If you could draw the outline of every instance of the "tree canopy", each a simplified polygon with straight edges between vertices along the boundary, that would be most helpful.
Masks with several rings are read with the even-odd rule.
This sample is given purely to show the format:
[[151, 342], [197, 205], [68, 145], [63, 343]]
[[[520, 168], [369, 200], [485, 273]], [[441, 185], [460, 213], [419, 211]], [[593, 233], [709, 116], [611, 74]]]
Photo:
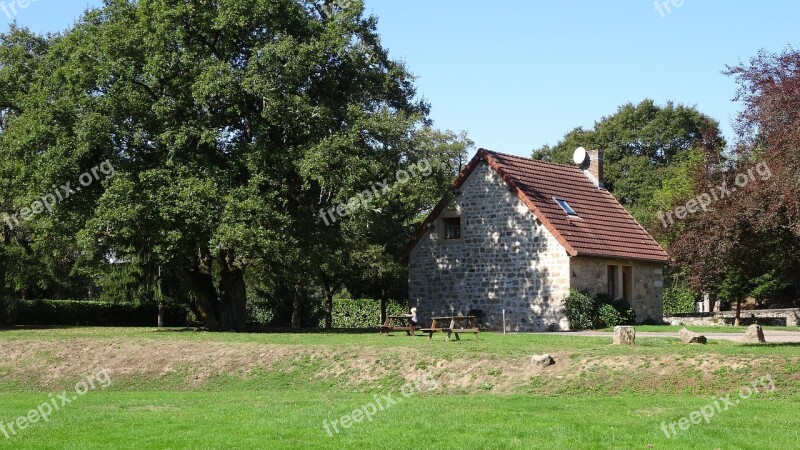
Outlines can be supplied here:
[[726, 147], [717, 122], [694, 108], [670, 103], [660, 106], [647, 99], [636, 105], [629, 103], [619, 107], [615, 114], [601, 118], [591, 129], [576, 128], [569, 132], [554, 146], [546, 145], [533, 151], [533, 158], [571, 165], [573, 151], [578, 147], [604, 150], [604, 179], [606, 188], [643, 224], [649, 224], [655, 220], [655, 213], [661, 208], [654, 201], [663, 186], [662, 180], [673, 178], [679, 167], [690, 163], [692, 151], [711, 149], [721, 152]]
[[[786, 286], [787, 281], [800, 287], [800, 183], [797, 178], [800, 171], [800, 52], [790, 48], [781, 53], [773, 54], [762, 51], [748, 63], [729, 67], [726, 73], [734, 77], [739, 85], [737, 99], [743, 102], [744, 108], [737, 120], [737, 144], [728, 164], [702, 166], [694, 174], [693, 180], [698, 189], [725, 184], [736, 187], [737, 191], [713, 204], [709, 210], [688, 218], [683, 225], [683, 232], [670, 248], [678, 263], [688, 268], [692, 285], [716, 295], [720, 300], [740, 302], [746, 296], [761, 298]], [[736, 176], [750, 179], [744, 187], [736, 184]]]
[[[4, 227], [2, 274], [12, 274], [21, 286], [49, 287], [66, 279], [94, 282], [119, 264], [135, 267], [128, 275], [149, 284], [153, 291], [187, 304], [210, 329], [241, 330], [245, 327], [248, 286], [289, 296], [297, 312], [313, 289], [333, 290], [347, 283], [365, 290], [391, 287], [364, 287], [365, 282], [381, 285], [398, 278], [398, 250], [418, 218], [448, 190], [454, 164], [470, 144], [466, 136], [430, 129], [429, 105], [417, 97], [411, 72], [382, 48], [374, 17], [364, 16], [362, 2], [352, 0], [345, 7], [325, 8], [306, 0], [231, 0], [216, 2], [174, 2], [166, 0], [106, 0], [102, 7], [90, 10], [71, 28], [62, 34], [39, 36], [16, 26], [0, 37], [0, 181], [4, 190], [2, 210], [12, 215], [55, 186], [75, 179], [104, 160], [113, 165], [114, 174], [57, 203], [51, 211], [16, 227]], [[431, 166], [430, 174], [414, 178], [331, 224], [318, 212], [345, 204], [371, 186], [423, 161]], [[46, 264], [47, 271], [25, 276], [26, 264]]]

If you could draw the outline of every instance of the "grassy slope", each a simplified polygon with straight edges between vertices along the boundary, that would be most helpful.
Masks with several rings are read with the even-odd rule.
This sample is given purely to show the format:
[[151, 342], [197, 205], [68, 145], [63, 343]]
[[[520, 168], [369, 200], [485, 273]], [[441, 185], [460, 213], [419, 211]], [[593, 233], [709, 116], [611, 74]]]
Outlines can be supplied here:
[[[54, 330], [24, 330], [0, 332], [0, 345], [23, 345], [47, 340], [55, 345], [86, 338], [112, 343], [119, 339], [144, 342], [175, 341], [224, 343], [231, 347], [253, 344], [297, 346], [299, 356], [288, 366], [276, 365], [274, 370], [256, 371], [244, 377], [221, 375], [200, 388], [187, 388], [180, 375], [147, 378], [117, 377], [107, 390], [91, 392], [54, 414], [48, 423], [38, 423], [9, 440], [0, 435], [0, 448], [370, 448], [385, 442], [422, 448], [486, 448], [647, 448], [648, 443], [657, 448], [792, 448], [800, 436], [800, 422], [795, 413], [798, 399], [796, 346], [743, 346], [718, 341], [706, 346], [684, 346], [670, 339], [641, 339], [637, 348], [610, 347], [609, 339], [564, 336], [483, 334], [478, 342], [467, 336], [461, 343], [402, 336], [381, 337], [374, 334], [265, 334], [155, 333], [147, 330], [82, 328]], [[418, 351], [426, 357], [414, 364], [423, 368], [438, 359], [467, 359], [511, 361], [540, 352], [568, 352], [563, 356], [572, 360], [592, 358], [607, 360], [635, 357], [669, 357], [677, 362], [691, 358], [749, 358], [762, 360], [775, 379], [777, 391], [755, 396], [669, 440], [660, 429], [661, 421], [673, 422], [707, 404], [711, 398], [737, 392], [731, 387], [744, 385], [764, 374], [751, 368], [716, 368], [714, 384], [673, 393], [647, 384], [646, 375], [624, 372], [586, 370], [566, 384], [557, 379], [535, 376], [510, 395], [495, 395], [489, 386], [485, 393], [460, 394], [446, 389], [417, 394], [374, 416], [372, 422], [359, 423], [330, 438], [321, 425], [373, 401], [374, 394], [392, 394], [399, 399], [401, 381], [394, 375], [357, 388], [340, 378], [319, 378], [320, 369], [343, 355], [375, 350], [393, 360]], [[45, 400], [49, 391], [14, 377], [0, 359], [0, 421], [9, 422]], [[310, 348], [327, 352], [331, 358], [310, 359], [301, 355]], [[683, 369], [687, 378], [697, 375], [691, 369]]]

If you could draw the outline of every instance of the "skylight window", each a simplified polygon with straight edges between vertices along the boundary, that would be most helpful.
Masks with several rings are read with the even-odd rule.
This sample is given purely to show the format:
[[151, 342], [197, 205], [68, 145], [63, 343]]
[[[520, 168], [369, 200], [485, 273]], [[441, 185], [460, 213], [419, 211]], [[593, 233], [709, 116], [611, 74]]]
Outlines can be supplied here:
[[554, 197], [554, 199], [559, 205], [568, 215], [573, 216], [578, 216], [577, 212], [568, 204], [566, 200], [556, 197]]

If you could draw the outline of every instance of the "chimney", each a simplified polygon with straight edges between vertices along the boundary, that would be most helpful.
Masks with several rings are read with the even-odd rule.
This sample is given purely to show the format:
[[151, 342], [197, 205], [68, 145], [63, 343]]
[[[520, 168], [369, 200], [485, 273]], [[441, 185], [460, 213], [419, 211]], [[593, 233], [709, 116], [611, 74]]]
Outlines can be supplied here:
[[594, 184], [600, 188], [604, 188], [603, 167], [603, 151], [598, 149], [599, 150], [591, 150], [587, 151], [589, 159], [589, 167], [583, 171], [594, 183]]
[[580, 167], [584, 174], [588, 178], [599, 188], [604, 188], [603, 177], [603, 154], [602, 150], [586, 150], [582, 147], [578, 147], [573, 154], [573, 162]]

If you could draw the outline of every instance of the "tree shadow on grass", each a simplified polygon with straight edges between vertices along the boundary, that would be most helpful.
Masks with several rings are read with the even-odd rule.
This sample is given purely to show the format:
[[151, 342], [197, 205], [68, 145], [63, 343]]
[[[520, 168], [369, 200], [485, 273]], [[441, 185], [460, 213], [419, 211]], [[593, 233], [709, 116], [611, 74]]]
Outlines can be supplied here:
[[[328, 330], [316, 328], [300, 328], [277, 327], [265, 329], [249, 330], [243, 333], [252, 334], [349, 334], [377, 334], [378, 332], [373, 329], [334, 329]], [[203, 327], [185, 327], [183, 328], [174, 328], [152, 329], [153, 332], [175, 333], [194, 332], [204, 332], [215, 333]]]
[[[273, 327], [254, 330], [249, 330], [243, 333], [252, 334], [332, 334], [355, 335], [365, 335], [378, 334], [377, 329], [367, 328], [344, 328], [327, 330], [318, 328], [301, 328], [279, 327]], [[217, 333], [211, 331], [204, 327], [199, 326], [195, 327], [168, 327], [164, 328], [150, 327], [117, 327], [91, 326], [91, 328], [103, 328], [111, 330], [119, 328], [125, 328], [127, 329], [136, 328], [146, 332], [163, 333], [195, 333], [200, 332]], [[89, 326], [77, 325], [1, 325], [0, 331], [43, 330], [62, 330], [86, 328]], [[400, 336], [407, 337], [405, 333], [399, 332], [388, 334], [388, 337]], [[428, 337], [426, 336], [415, 335], [418, 337]]]
[[30, 330], [49, 330], [66, 329], [81, 328], [85, 328], [85, 326], [59, 325], [0, 325], [0, 331]]

